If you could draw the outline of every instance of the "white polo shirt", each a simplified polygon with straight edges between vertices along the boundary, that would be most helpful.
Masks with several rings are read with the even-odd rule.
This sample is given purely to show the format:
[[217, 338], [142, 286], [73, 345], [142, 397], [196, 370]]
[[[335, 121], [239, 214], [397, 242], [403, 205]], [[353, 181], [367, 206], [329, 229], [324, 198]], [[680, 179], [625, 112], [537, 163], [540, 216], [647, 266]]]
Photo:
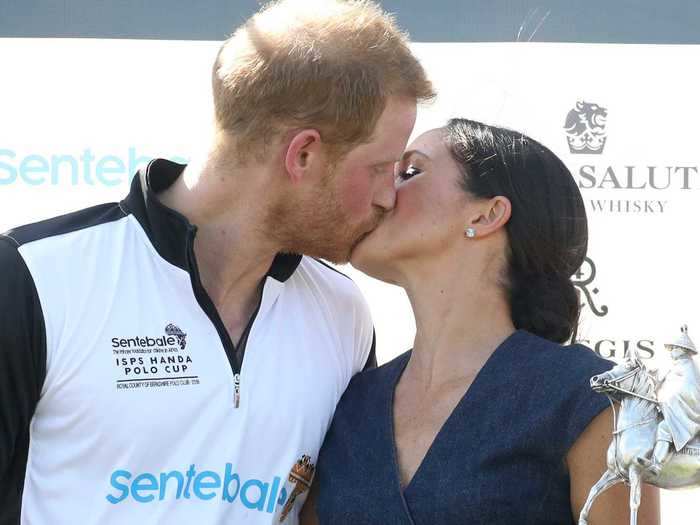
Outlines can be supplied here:
[[238, 346], [233, 344], [200, 281], [192, 247], [196, 229], [184, 217], [159, 203], [154, 194], [174, 183], [184, 166], [158, 159], [135, 178], [127, 199], [15, 229], [0, 237], [0, 524], [23, 522], [31, 525], [168, 523], [183, 524], [294, 523], [308, 491], [301, 490], [312, 477], [317, 455], [335, 408], [351, 377], [373, 359], [373, 329], [368, 309], [353, 281], [317, 260], [280, 253], [267, 274], [259, 307]]

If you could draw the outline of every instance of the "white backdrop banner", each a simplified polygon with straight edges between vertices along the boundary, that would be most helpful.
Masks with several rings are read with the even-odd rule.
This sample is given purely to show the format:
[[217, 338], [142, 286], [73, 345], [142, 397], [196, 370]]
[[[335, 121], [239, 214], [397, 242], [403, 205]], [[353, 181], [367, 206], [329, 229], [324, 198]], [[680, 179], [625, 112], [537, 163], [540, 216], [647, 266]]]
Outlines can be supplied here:
[[[663, 343], [675, 337], [681, 323], [689, 323], [691, 335], [700, 343], [700, 310], [694, 302], [700, 295], [700, 281], [697, 270], [700, 238], [694, 231], [700, 221], [700, 157], [695, 126], [700, 119], [697, 91], [700, 75], [694, 65], [700, 62], [700, 46], [511, 43], [507, 44], [450, 44], [413, 44], [440, 93], [436, 102], [420, 111], [414, 135], [444, 124], [449, 117], [465, 117], [520, 130], [545, 144], [564, 160], [578, 183], [586, 203], [590, 228], [589, 257], [575, 277], [585, 309], [578, 338], [605, 357], [620, 359], [632, 347], [653, 366], [667, 365]], [[137, 167], [156, 155], [185, 162], [206, 147], [211, 118], [210, 70], [219, 42], [19, 39], [0, 39], [2, 74], [0, 85], [0, 231], [105, 201], [121, 200]], [[348, 267], [368, 299], [377, 327], [379, 362], [384, 362], [411, 347], [414, 330], [409, 304], [400, 289], [367, 278]], [[691, 496], [664, 496], [664, 524], [696, 523], [684, 509]]]

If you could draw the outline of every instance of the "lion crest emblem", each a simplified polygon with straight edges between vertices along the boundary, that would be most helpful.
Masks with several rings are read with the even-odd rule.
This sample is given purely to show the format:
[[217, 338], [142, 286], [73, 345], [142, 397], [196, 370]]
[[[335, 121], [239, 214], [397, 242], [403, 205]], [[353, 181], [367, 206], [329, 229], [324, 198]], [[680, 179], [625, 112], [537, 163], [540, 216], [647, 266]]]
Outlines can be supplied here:
[[603, 153], [607, 137], [606, 131], [607, 109], [602, 107], [597, 104], [583, 101], [578, 101], [574, 109], [569, 112], [566, 118], [564, 128], [567, 134], [567, 140], [571, 154], [599, 154]]

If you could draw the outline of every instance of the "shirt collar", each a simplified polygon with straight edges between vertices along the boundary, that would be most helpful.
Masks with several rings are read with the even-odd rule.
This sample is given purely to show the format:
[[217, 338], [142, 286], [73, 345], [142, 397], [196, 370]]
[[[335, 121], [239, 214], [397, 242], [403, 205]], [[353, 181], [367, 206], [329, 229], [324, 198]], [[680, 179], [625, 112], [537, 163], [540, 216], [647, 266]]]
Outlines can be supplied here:
[[[129, 193], [121, 203], [139, 222], [159, 255], [172, 264], [189, 272], [193, 270], [190, 258], [190, 244], [194, 239], [197, 229], [185, 216], [162, 204], [155, 195], [171, 186], [184, 171], [185, 166], [165, 159], [154, 159], [143, 169], [139, 170], [132, 181]], [[282, 282], [286, 281], [295, 271], [301, 261], [302, 255], [278, 253], [266, 275]]]

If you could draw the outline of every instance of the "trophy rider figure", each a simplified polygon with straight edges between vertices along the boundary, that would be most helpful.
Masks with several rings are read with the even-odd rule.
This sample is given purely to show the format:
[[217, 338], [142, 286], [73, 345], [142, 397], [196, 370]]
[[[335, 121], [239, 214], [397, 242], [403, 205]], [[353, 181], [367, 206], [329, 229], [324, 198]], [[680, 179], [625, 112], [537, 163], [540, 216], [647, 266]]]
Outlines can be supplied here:
[[640, 463], [655, 476], [659, 475], [665, 463], [671, 458], [673, 444], [676, 452], [682, 450], [696, 435], [700, 434], [700, 369], [694, 357], [698, 352], [688, 333], [687, 325], [681, 328], [681, 335], [676, 342], [664, 346], [670, 351], [673, 362], [671, 368], [662, 380], [658, 395], [660, 409], [664, 417], [657, 429], [656, 441], [651, 459], [640, 458]]

